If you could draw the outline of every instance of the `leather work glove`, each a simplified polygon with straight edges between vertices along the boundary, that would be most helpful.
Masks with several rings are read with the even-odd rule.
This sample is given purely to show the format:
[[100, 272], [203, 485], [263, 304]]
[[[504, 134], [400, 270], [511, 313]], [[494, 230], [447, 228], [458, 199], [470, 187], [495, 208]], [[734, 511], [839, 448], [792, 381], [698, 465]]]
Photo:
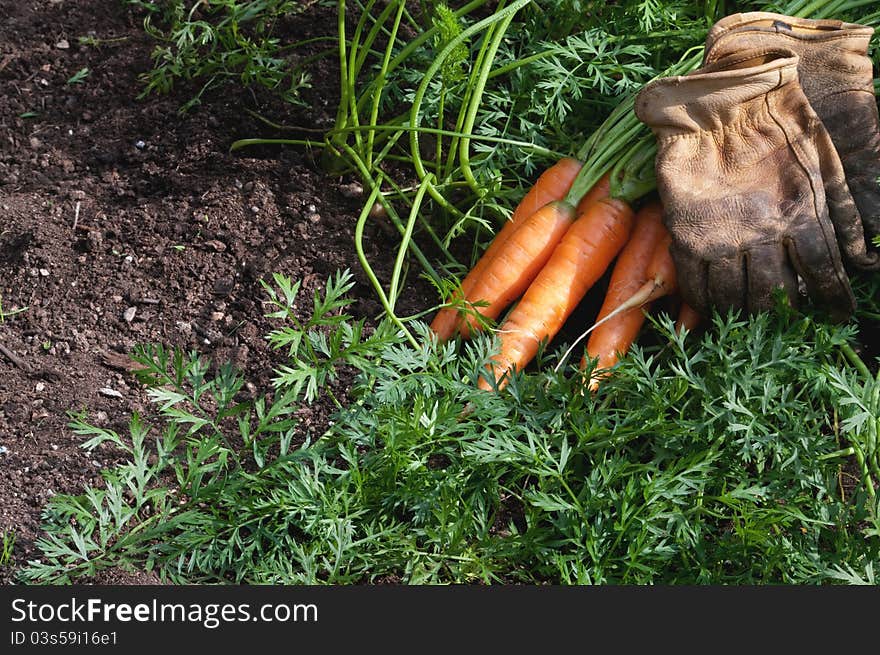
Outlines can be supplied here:
[[659, 79], [648, 84], [636, 97], [635, 110], [639, 119], [651, 128], [657, 139], [658, 150], [655, 163], [658, 190], [665, 209], [665, 221], [673, 240], [670, 250], [676, 266], [682, 298], [698, 312], [707, 313], [711, 307], [752, 312], [774, 308], [774, 288], [781, 287], [796, 306], [799, 274], [814, 302], [827, 308], [835, 320], [843, 320], [853, 311], [855, 302], [841, 256], [868, 269], [877, 265], [877, 255], [867, 253], [859, 214], [847, 187], [839, 159], [825, 129], [808, 102], [798, 83], [798, 57], [793, 51], [760, 49], [721, 59], [687, 75]]
[[880, 233], [880, 184], [876, 181], [880, 175], [880, 119], [874, 92], [872, 63], [867, 54], [870, 40], [874, 31], [872, 27], [834, 20], [811, 20], [764, 12], [749, 12], [728, 16], [717, 22], [708, 33], [704, 55], [704, 65], [743, 51], [751, 51], [757, 48], [774, 49], [782, 47], [794, 51], [799, 57], [798, 72], [801, 86], [809, 102], [829, 133], [843, 165], [848, 185], [859, 210], [868, 240]]

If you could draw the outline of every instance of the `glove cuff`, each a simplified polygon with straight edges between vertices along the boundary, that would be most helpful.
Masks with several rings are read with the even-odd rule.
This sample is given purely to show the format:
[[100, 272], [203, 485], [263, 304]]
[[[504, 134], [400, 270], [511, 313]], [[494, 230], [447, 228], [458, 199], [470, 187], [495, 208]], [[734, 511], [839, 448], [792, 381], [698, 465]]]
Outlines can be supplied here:
[[867, 54], [874, 27], [828, 19], [806, 19], [768, 12], [745, 12], [724, 17], [711, 28], [706, 39], [704, 54], [704, 65], [726, 57], [735, 52], [762, 47], [782, 47], [793, 50], [801, 59], [801, 83], [805, 92], [812, 102], [842, 91], [865, 91], [873, 94], [873, 77], [872, 64]]
[[782, 35], [794, 42], [825, 44], [834, 43], [836, 47], [849, 50], [858, 54], [867, 54], [868, 43], [874, 32], [874, 27], [832, 19], [807, 19], [770, 12], [755, 11], [734, 14], [723, 17], [712, 26], [706, 38], [705, 50], [707, 54], [716, 47], [716, 43], [736, 32], [747, 31], [765, 35]]
[[736, 121], [741, 121], [744, 115], [753, 116], [764, 107], [767, 94], [782, 87], [798, 83], [798, 56], [792, 51], [780, 48], [768, 49], [764, 48], [746, 52], [742, 51], [707, 65], [687, 75], [662, 78], [647, 84], [635, 99], [635, 115], [653, 130], [659, 140], [703, 132], [720, 130]]

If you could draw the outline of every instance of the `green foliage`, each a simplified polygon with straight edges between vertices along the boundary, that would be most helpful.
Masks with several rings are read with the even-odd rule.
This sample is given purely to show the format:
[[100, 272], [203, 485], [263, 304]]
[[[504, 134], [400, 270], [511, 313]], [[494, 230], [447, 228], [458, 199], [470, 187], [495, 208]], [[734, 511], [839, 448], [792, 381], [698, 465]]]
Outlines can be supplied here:
[[66, 85], [82, 84], [89, 75], [91, 71], [88, 67], [83, 67], [75, 73], [67, 80]]
[[7, 530], [2, 533], [2, 545], [0, 545], [0, 567], [10, 566], [12, 563], [12, 557], [15, 541], [15, 533], [11, 530]]
[[[634, 348], [595, 395], [583, 392], [585, 372], [573, 365], [553, 373], [564, 346], [542, 353], [535, 372], [518, 373], [503, 393], [476, 392], [473, 382], [495, 350], [490, 335], [464, 343], [438, 344], [423, 322], [409, 323], [418, 339], [414, 346], [387, 320], [370, 333], [345, 313], [352, 278], [344, 272], [331, 278], [304, 321], [294, 315], [300, 285], [278, 275], [267, 289], [274, 316], [287, 322], [268, 338], [288, 352], [290, 370], [311, 370], [306, 382], [279, 380], [274, 392], [249, 400], [240, 398], [243, 379], [226, 365], [214, 369], [197, 356], [153, 347], [139, 349], [140, 374], [162, 418], [155, 428], [134, 415], [127, 436], [90, 425], [82, 414], [71, 423], [87, 449], [112, 443], [126, 460], [103, 473], [104, 487], [52, 498], [45, 509], [41, 556], [21, 572], [27, 582], [68, 583], [110, 566], [151, 568], [171, 582], [351, 584], [391, 578], [411, 583], [496, 582], [726, 584], [873, 583], [880, 560], [880, 508], [869, 477], [860, 476], [860, 461], [876, 460], [877, 382], [852, 361], [853, 325], [829, 325], [790, 311], [752, 317], [714, 316], [703, 337], [676, 333], [668, 316], [652, 317], [656, 343]], [[345, 366], [355, 375], [347, 403], [340, 403], [321, 435], [298, 423], [299, 408], [329, 391], [334, 367]], [[328, 347], [314, 345], [324, 333]]]
[[284, 17], [300, 12], [305, 5], [298, 0], [164, 0], [153, 2], [125, 0], [129, 4], [145, 10], [144, 29], [157, 43], [152, 53], [153, 68], [142, 76], [145, 87], [140, 97], [153, 93], [168, 93], [178, 81], [198, 81], [202, 87], [181, 108], [182, 113], [199, 104], [205, 91], [218, 84], [233, 80], [246, 87], [259, 85], [273, 91], [289, 102], [297, 102], [299, 90], [308, 85], [309, 79], [305, 73], [294, 70], [285, 56], [289, 44], [283, 44], [276, 34], [277, 22]]
[[445, 59], [441, 68], [441, 78], [444, 84], [448, 85], [463, 80], [466, 74], [464, 68], [469, 55], [468, 49], [465, 41], [458, 41], [462, 31], [461, 25], [452, 10], [444, 4], [438, 4], [435, 8], [435, 15], [433, 19], [438, 31], [434, 41], [435, 50], [439, 51], [454, 42], [453, 49], [449, 56]]

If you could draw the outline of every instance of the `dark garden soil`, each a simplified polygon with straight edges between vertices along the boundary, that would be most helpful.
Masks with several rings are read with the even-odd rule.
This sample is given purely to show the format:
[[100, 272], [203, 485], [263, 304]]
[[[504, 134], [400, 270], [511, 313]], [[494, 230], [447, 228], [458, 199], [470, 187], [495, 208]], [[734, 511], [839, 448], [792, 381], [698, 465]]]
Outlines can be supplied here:
[[[306, 110], [233, 86], [213, 93], [191, 114], [176, 113], [196, 88], [176, 88], [173, 95], [136, 100], [143, 87], [137, 76], [150, 68], [151, 39], [142, 32], [142, 17], [115, 0], [0, 0], [0, 351], [0, 534], [15, 534], [12, 563], [0, 568], [0, 583], [14, 583], [16, 569], [37, 556], [41, 509], [52, 494], [77, 493], [100, 480], [100, 471], [118, 456], [110, 449], [86, 453], [68, 425], [70, 412], [86, 410], [92, 423], [124, 432], [133, 410], [151, 415], [146, 393], [129, 371], [127, 355], [136, 344], [156, 342], [198, 351], [215, 362], [232, 361], [245, 372], [249, 394], [271, 391], [271, 369], [284, 359], [269, 348], [263, 336], [276, 325], [267, 319], [261, 280], [278, 271], [301, 281], [306, 300], [336, 270], [349, 267], [356, 276], [352, 313], [375, 318], [380, 308], [355, 256], [352, 230], [363, 200], [351, 193], [352, 178], [330, 176], [320, 168], [316, 152], [294, 147], [227, 151], [234, 140], [251, 136], [315, 138], [313, 131], [276, 133], [243, 110], [248, 107], [278, 122], [321, 131], [331, 125], [337, 98], [336, 74], [325, 59], [313, 66], [312, 88], [305, 91]], [[334, 33], [335, 10], [315, 5], [288, 25], [290, 41]], [[368, 255], [380, 273], [391, 263], [381, 225], [367, 235]], [[414, 279], [406, 311], [425, 308], [435, 300], [430, 290]], [[330, 410], [318, 403], [300, 416], [304, 429], [319, 431]], [[156, 582], [149, 576], [110, 571], [97, 584]], [[79, 44], [81, 35], [112, 41], [98, 47]], [[86, 66], [90, 72], [79, 84], [67, 81]]]

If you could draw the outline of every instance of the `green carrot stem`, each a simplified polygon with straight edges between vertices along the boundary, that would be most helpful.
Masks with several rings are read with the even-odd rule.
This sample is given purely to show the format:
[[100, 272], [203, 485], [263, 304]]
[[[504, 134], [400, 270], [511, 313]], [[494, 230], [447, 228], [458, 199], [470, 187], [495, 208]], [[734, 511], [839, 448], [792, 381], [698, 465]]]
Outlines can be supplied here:
[[862, 375], [869, 379], [872, 377], [870, 372], [867, 366], [861, 358], [856, 353], [852, 347], [847, 343], [841, 344], [841, 350], [844, 355], [859, 372]]
[[855, 456], [855, 450], [852, 446], [847, 448], [841, 449], [836, 451], [818, 456], [818, 461], [824, 461], [841, 458]]
[[[520, 9], [531, 2], [531, 0], [516, 0], [515, 2], [503, 9], [494, 13], [465, 29], [448, 43], [438, 55], [426, 71], [420, 84], [416, 91], [410, 113], [411, 119], [409, 124], [419, 127], [421, 105], [430, 83], [433, 78], [453, 49], [472, 35], [488, 27], [505, 19], [508, 15], [516, 13]], [[410, 136], [410, 150], [413, 157], [413, 163], [419, 178], [423, 178], [426, 174], [420, 155], [420, 149], [418, 136], [419, 132], [414, 130]]]
[[422, 202], [427, 191], [428, 185], [432, 182], [433, 176], [429, 174], [421, 183], [412, 204], [406, 224], [402, 240], [396, 257], [389, 288], [389, 295], [392, 311], [396, 303], [399, 292], [399, 286], [402, 269], [409, 243], [411, 243], [413, 231]]
[[473, 175], [470, 165], [470, 155], [469, 151], [470, 137], [477, 115], [492, 63], [507, 29], [516, 14], [511, 12], [497, 26], [493, 26], [494, 33], [480, 67], [480, 72], [475, 83], [475, 88], [470, 100], [469, 106], [462, 131], [468, 136], [462, 137], [459, 143], [459, 160], [461, 173], [477, 196], [483, 195], [484, 190]]
[[310, 140], [288, 139], [256, 138], [248, 138], [235, 141], [230, 146], [229, 151], [231, 152], [246, 147], [256, 145], [293, 145], [322, 148], [328, 145], [324, 142], [314, 141]]
[[[363, 41], [364, 45], [359, 51], [355, 61], [355, 78], [360, 73], [368, 55], [372, 52], [371, 48], [388, 17], [395, 8], [395, 2], [389, 2], [383, 9], [375, 19], [372, 26]], [[371, 17], [369, 10], [375, 0], [371, 0], [370, 4], [363, 11], [362, 16], [362, 20]], [[394, 41], [389, 39], [389, 45], [393, 46]]]
[[[415, 127], [408, 125], [385, 124], [373, 126], [353, 126], [328, 130], [325, 135], [343, 134], [355, 131], [361, 131], [374, 130], [378, 132], [417, 131], [421, 133], [441, 136], [458, 137], [466, 136], [463, 132], [429, 127]], [[489, 143], [495, 143], [530, 150], [537, 154], [550, 158], [563, 157], [565, 153], [529, 142], [506, 138], [486, 135], [471, 134], [467, 135], [472, 140], [483, 141]]]
[[[426, 41], [434, 37], [438, 30], [436, 25], [423, 32], [418, 36], [407, 43], [389, 63], [389, 71], [395, 70], [400, 64], [408, 59], [412, 53], [422, 46]], [[489, 1], [487, 0], [473, 0], [459, 9], [452, 11], [457, 16], [461, 16], [469, 14]], [[376, 81], [372, 81], [366, 85], [361, 96], [358, 101], [358, 106], [367, 101], [372, 95], [372, 87]]]
[[372, 190], [367, 203], [363, 207], [356, 223], [354, 237], [356, 254], [366, 275], [374, 288], [387, 315], [403, 333], [413, 347], [418, 348], [419, 344], [403, 323], [395, 314], [391, 303], [367, 258], [363, 245], [363, 236], [364, 228], [372, 206], [380, 197], [380, 189], [377, 184]]
[[[354, 150], [347, 144], [341, 144], [343, 148], [355, 164], [366, 184], [375, 189], [381, 189], [381, 181], [374, 180], [372, 174], [367, 170], [364, 162]], [[432, 280], [439, 283], [441, 278], [424, 254], [414, 241], [411, 240], [408, 245], [426, 272]], [[379, 197], [391, 221], [402, 235], [405, 234], [406, 229], [393, 207], [380, 195]], [[372, 203], [366, 203], [365, 208], [368, 215], [372, 205]]]
[[[398, 11], [395, 17], [391, 33], [389, 37], [385, 53], [380, 70], [377, 77], [377, 85], [373, 94], [373, 102], [370, 115], [369, 125], [374, 127], [377, 123], [381, 97], [381, 93], [387, 73], [392, 51], [396, 41], [398, 28], [400, 24], [405, 3], [403, 0], [399, 0]], [[366, 163], [368, 168], [372, 168], [372, 153], [375, 131], [371, 129], [368, 133], [367, 138], [366, 155], [367, 159]]]

